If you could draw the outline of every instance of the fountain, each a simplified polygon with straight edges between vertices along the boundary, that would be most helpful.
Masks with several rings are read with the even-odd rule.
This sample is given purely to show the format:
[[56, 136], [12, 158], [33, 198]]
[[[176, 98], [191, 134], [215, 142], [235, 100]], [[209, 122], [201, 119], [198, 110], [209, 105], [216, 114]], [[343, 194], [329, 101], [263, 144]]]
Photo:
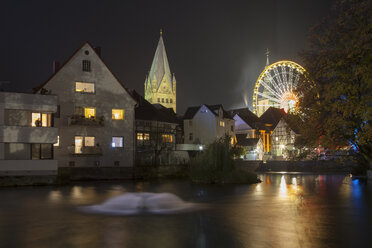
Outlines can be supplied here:
[[195, 210], [198, 204], [186, 202], [181, 199], [177, 196], [173, 194], [169, 193], [154, 193], [142, 192], [140, 193], [128, 193], [114, 197], [100, 204], [88, 206], [84, 206], [79, 208], [81, 210], [88, 213], [93, 213], [113, 215], [133, 215], [146, 213], [155, 214], [170, 214], [183, 212], [188, 211]]

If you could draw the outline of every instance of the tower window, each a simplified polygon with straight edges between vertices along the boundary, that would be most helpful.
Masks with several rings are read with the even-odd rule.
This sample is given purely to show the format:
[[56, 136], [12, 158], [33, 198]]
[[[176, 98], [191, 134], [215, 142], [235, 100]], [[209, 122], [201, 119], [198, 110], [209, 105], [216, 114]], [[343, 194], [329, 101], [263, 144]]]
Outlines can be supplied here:
[[173, 103], [173, 101], [174, 100], [170, 99], [170, 103]]
[[82, 70], [86, 72], [90, 72], [91, 70], [91, 64], [89, 60], [83, 60], [82, 63]]

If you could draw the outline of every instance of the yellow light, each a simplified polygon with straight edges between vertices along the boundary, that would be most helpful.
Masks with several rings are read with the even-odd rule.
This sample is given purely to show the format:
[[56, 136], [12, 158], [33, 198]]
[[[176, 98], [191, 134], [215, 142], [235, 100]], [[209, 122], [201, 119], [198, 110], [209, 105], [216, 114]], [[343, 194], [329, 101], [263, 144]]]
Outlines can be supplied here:
[[286, 113], [293, 111], [294, 111], [297, 105], [298, 101], [298, 97], [292, 92], [285, 92], [281, 98], [280, 107], [283, 108]]
[[112, 109], [112, 119], [117, 120], [123, 120], [124, 118], [124, 110], [122, 109]]
[[96, 113], [96, 109], [94, 108], [84, 108], [85, 116], [85, 118], [88, 118], [95, 117]]

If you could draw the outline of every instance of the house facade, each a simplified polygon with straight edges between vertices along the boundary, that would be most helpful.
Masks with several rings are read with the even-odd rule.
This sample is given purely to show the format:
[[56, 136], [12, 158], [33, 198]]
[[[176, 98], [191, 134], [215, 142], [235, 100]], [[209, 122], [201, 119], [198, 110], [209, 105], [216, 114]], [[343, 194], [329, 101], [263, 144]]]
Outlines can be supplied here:
[[164, 106], [156, 104], [154, 105], [150, 103], [135, 91], [131, 91], [132, 96], [137, 100], [138, 104], [135, 109], [135, 115], [136, 123], [135, 127], [136, 147], [137, 153], [149, 151], [171, 150], [175, 150], [177, 133], [179, 124], [175, 113], [172, 108], [165, 108]]
[[294, 145], [295, 140], [297, 135], [299, 135], [298, 131], [296, 132], [296, 128], [291, 128], [288, 124], [285, 117], [283, 117], [276, 126], [271, 135], [272, 143], [272, 152], [273, 158], [278, 159], [285, 159], [292, 155], [293, 155], [298, 152], [297, 151]]
[[219, 138], [222, 138], [226, 135], [230, 136], [233, 142], [235, 135], [235, 120], [224, 110], [222, 105], [210, 105], [202, 104], [204, 105], [193, 107], [189, 107], [186, 111], [184, 117], [184, 144], [196, 144], [207, 145]]
[[0, 176], [42, 176], [57, 175], [58, 163], [54, 155], [54, 144], [58, 142], [57, 138], [58, 130], [54, 125], [53, 117], [57, 110], [57, 96], [53, 95], [39, 95], [19, 93], [0, 92]]
[[264, 151], [263, 146], [262, 136], [259, 130], [262, 125], [261, 124], [258, 117], [247, 108], [242, 108], [238, 109], [234, 109], [229, 111], [230, 115], [234, 118], [235, 122], [236, 142], [236, 146], [244, 147], [247, 153], [243, 157], [243, 159], [248, 160], [262, 160]]
[[118, 166], [133, 167], [135, 148], [134, 132], [135, 124], [135, 109], [136, 102], [126, 89], [107, 67], [94, 48], [87, 42], [82, 45], [47, 81], [35, 90], [39, 94], [51, 92], [58, 96], [58, 110], [55, 116], [54, 126], [58, 127], [59, 145], [55, 147], [54, 153], [60, 167], [74, 166], [79, 167], [106, 166], [104, 167]]

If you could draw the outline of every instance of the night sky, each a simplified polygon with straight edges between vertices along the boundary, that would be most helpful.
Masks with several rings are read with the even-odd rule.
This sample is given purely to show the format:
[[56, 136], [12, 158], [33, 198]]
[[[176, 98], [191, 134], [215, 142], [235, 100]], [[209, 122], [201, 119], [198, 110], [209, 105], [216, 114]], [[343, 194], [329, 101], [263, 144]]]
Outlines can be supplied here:
[[44, 82], [52, 74], [52, 64], [54, 60], [63, 62], [86, 41], [90, 41], [94, 46], [102, 46], [102, 56], [105, 62], [126, 87], [134, 89], [143, 94], [145, 76], [151, 65], [159, 37], [159, 31], [162, 27], [171, 71], [176, 73], [178, 114], [183, 114], [187, 106], [222, 103], [227, 109], [244, 106], [244, 96], [248, 97], [250, 105], [254, 83], [265, 65], [265, 49], [269, 48], [271, 52], [270, 63], [286, 58], [301, 63], [297, 53], [306, 46], [306, 37], [309, 28], [328, 14], [334, 0], [302, 0], [218, 1], [104, 1], [100, 0], [78, 1], [32, 1], [2, 1], [0, 5], [0, 81], [10, 81], [8, 88], [19, 91], [27, 91]]

